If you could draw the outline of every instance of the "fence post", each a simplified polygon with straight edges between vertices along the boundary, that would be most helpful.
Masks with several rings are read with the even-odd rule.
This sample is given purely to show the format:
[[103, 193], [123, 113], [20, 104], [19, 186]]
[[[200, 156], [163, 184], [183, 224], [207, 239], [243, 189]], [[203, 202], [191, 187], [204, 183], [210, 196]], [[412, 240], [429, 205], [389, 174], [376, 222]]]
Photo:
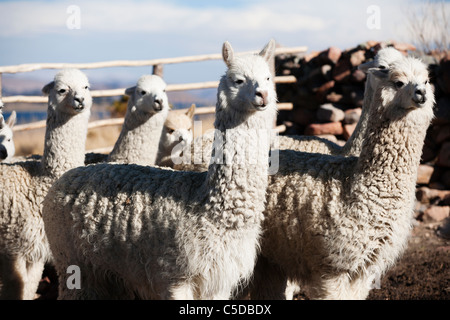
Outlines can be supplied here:
[[153, 66], [153, 70], [152, 74], [154, 75], [157, 75], [161, 77], [162, 79], [163, 77], [163, 65], [161, 64], [157, 64]]

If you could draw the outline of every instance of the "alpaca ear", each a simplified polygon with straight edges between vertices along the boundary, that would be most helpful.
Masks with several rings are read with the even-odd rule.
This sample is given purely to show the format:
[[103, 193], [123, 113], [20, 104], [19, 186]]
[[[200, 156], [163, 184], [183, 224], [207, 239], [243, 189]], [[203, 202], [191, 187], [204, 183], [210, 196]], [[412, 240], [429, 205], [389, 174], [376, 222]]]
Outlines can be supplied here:
[[48, 95], [49, 95], [51, 89], [55, 88], [54, 87], [55, 82], [53, 81], [49, 83], [42, 88], [42, 90], [43, 94]]
[[376, 77], [380, 79], [386, 79], [388, 77], [389, 71], [388, 69], [373, 68], [369, 68], [371, 69], [368, 69], [368, 73], [369, 73]]
[[136, 87], [137, 86], [133, 86], [133, 87], [128, 88], [125, 90], [125, 94], [129, 96], [132, 96], [134, 94]]
[[275, 53], [275, 51], [276, 43], [274, 39], [271, 39], [268, 43], [261, 51], [259, 54], [261, 56], [267, 61], [270, 61], [273, 57]]
[[9, 118], [8, 119], [7, 123], [10, 128], [11, 128], [15, 125], [16, 121], [16, 112], [14, 109], [11, 114]]
[[0, 113], [0, 129], [3, 129], [5, 126], [6, 125], [3, 114]]
[[234, 52], [232, 48], [230, 43], [227, 41], [223, 44], [222, 53], [223, 59], [227, 66], [230, 67], [232, 60], [233, 62], [234, 56]]
[[194, 117], [196, 106], [195, 104], [192, 104], [190, 108], [187, 110], [186, 115], [190, 118], [192, 119]]

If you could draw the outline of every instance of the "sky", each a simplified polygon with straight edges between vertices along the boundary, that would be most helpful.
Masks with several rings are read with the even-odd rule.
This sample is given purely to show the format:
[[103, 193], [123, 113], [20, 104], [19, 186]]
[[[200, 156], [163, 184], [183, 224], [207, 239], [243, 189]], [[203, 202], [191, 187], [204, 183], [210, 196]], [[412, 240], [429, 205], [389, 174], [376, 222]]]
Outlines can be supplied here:
[[[92, 62], [114, 60], [138, 60], [186, 56], [221, 52], [223, 41], [229, 41], [236, 51], [259, 50], [273, 37], [281, 46], [307, 46], [309, 50], [323, 50], [333, 45], [343, 49], [350, 48], [368, 40], [395, 40], [407, 43], [411, 38], [408, 26], [407, 14], [413, 7], [421, 5], [421, 0], [352, 0], [344, 1], [322, 0], [311, 1], [295, 0], [221, 0], [217, 1], [187, 0], [75, 1], [42, 0], [38, 1], [0, 1], [0, 65], [12, 65], [26, 63], [57, 62]], [[165, 66], [164, 76], [167, 83], [183, 83], [218, 80], [226, 68], [222, 61], [202, 62]], [[92, 81], [111, 80], [134, 84], [140, 75], [152, 72], [150, 67], [137, 68], [121, 68], [85, 70]], [[21, 74], [14, 77], [51, 77], [55, 70]]]

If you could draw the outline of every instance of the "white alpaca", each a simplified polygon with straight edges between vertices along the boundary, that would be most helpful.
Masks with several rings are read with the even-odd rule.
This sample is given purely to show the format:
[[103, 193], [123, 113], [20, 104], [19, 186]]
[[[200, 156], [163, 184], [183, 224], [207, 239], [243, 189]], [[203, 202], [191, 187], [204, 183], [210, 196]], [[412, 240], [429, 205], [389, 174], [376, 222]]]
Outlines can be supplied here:
[[156, 75], [143, 75], [138, 80], [136, 85], [125, 90], [125, 94], [129, 96], [128, 103], [123, 125], [119, 136], [110, 154], [86, 153], [85, 164], [91, 164], [101, 162], [110, 162], [131, 163], [143, 165], [155, 165], [157, 156], [159, 151], [159, 145], [164, 123], [167, 117], [169, 109], [168, 98], [166, 92], [166, 84], [162, 78]]
[[[0, 162], [9, 162], [12, 157], [14, 156], [15, 152], [15, 147], [13, 137], [13, 133], [12, 129], [16, 122], [16, 113], [14, 110], [6, 122], [3, 115], [0, 111]], [[1, 112], [1, 107], [0, 110]]]
[[[235, 57], [229, 43], [223, 43], [223, 58], [229, 69], [220, 81], [215, 125], [217, 149], [208, 172], [183, 172], [145, 166], [113, 164], [98, 164], [74, 169], [64, 175], [53, 185], [44, 202], [43, 215], [47, 234], [54, 257], [60, 283], [60, 299], [142, 298], [147, 299], [227, 299], [235, 287], [251, 275], [257, 252], [267, 182], [269, 138], [276, 112], [276, 95], [273, 81], [267, 61], [274, 55], [275, 42], [271, 41], [259, 54]], [[67, 268], [72, 265], [78, 266], [81, 274], [81, 289], [71, 290], [65, 285], [68, 279]]]
[[[353, 133], [344, 146], [342, 147], [331, 141], [324, 138], [312, 136], [276, 136], [277, 142], [274, 144], [281, 150], [293, 150], [307, 152], [336, 155], [354, 156], [358, 156], [360, 152], [364, 135], [366, 128], [373, 89], [376, 85], [378, 80], [368, 73], [365, 87], [364, 102], [360, 119]], [[186, 161], [175, 165], [174, 168], [178, 170], [195, 171], [207, 171], [214, 135], [212, 131], [192, 141], [194, 142], [191, 147], [191, 157], [185, 157]], [[394, 63], [402, 59], [403, 55], [397, 50], [391, 47], [387, 47], [378, 52], [373, 61], [368, 62], [359, 66], [359, 68], [367, 73], [367, 69], [380, 66], [383, 69], [387, 69]]]
[[117, 141], [107, 160], [111, 162], [115, 162], [132, 163], [144, 165], [155, 165], [161, 136], [164, 124], [168, 114], [169, 109], [168, 98], [166, 92], [166, 84], [161, 77], [154, 75], [145, 75], [140, 78], [135, 86], [127, 89], [125, 93], [130, 96], [124, 121], [121, 132]]
[[279, 172], [269, 178], [269, 184], [261, 250], [250, 291], [252, 299], [284, 299], [287, 280], [300, 283], [311, 298], [334, 299], [363, 299], [367, 297], [373, 282], [379, 280], [388, 268], [394, 264], [404, 249], [411, 229], [417, 171], [427, 129], [433, 116], [434, 97], [428, 79], [427, 66], [413, 58], [405, 58], [391, 65], [390, 70], [370, 69], [371, 73], [379, 78], [370, 109], [365, 137], [359, 157], [342, 157], [305, 153], [285, 150], [280, 152]]
[[65, 69], [56, 74], [54, 80], [43, 88], [43, 92], [49, 95], [47, 115], [47, 124], [45, 138], [44, 154], [40, 161], [32, 160], [0, 165], [0, 179], [2, 186], [0, 190], [0, 279], [1, 286], [0, 293], [0, 299], [33, 299], [45, 265], [51, 258], [42, 218], [42, 202], [48, 190], [53, 182], [66, 171], [75, 167], [84, 165], [85, 143], [92, 99], [89, 90], [88, 80], [83, 73], [75, 69]]
[[184, 113], [182, 113], [178, 110], [174, 110], [170, 111], [165, 122], [162, 133], [158, 155], [156, 162], [157, 166], [174, 167], [174, 163], [173, 160], [178, 161], [177, 159], [181, 159], [185, 150], [191, 143], [193, 139], [193, 133], [192, 129], [193, 125], [193, 119], [195, 112], [195, 103]]

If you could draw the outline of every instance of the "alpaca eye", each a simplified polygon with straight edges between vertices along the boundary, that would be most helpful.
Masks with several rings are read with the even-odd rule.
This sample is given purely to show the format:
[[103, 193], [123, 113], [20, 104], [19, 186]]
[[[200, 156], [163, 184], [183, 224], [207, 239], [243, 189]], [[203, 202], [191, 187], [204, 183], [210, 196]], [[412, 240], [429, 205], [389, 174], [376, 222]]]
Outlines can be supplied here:
[[265, 80], [270, 81], [270, 77], [269, 77]]
[[63, 94], [67, 91], [65, 89], [61, 89], [57, 91], [59, 92], [57, 93]]
[[87, 86], [85, 86], [84, 89], [86, 89], [86, 90], [90, 88]]
[[175, 131], [172, 129], [167, 129], [168, 133], [171, 134]]
[[141, 95], [145, 95], [147, 92], [143, 90], [139, 93], [141, 93]]
[[403, 87], [404, 83], [401, 81], [396, 81], [395, 84], [397, 88], [399, 88]]
[[236, 85], [237, 83], [238, 85], [243, 83], [244, 81], [241, 79], [239, 79], [235, 81]]
[[379, 68], [380, 69], [384, 70], [385, 69], [387, 68], [383, 65], [380, 65]]

